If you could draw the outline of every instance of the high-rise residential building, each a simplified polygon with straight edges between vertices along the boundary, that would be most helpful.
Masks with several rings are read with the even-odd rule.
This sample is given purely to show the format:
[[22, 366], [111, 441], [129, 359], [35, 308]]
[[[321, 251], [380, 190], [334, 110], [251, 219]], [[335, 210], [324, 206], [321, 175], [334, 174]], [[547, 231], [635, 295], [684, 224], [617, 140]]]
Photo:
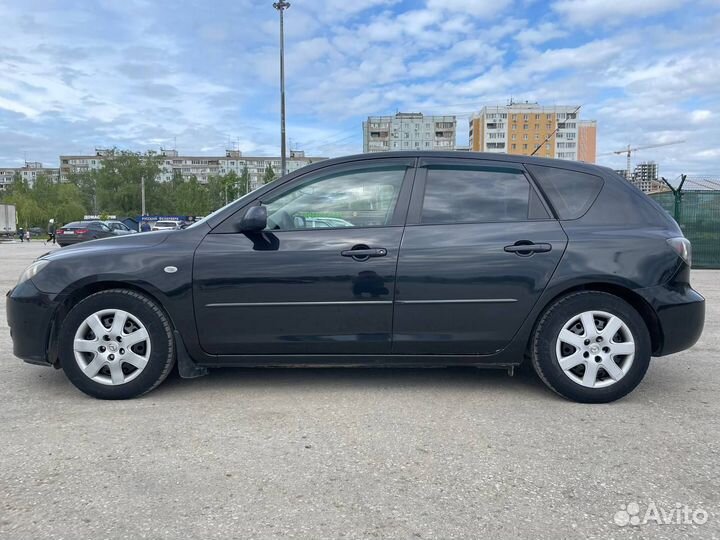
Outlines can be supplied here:
[[588, 163], [596, 163], [597, 122], [594, 120], [578, 120], [578, 161], [582, 161]]
[[635, 185], [644, 192], [648, 193], [666, 190], [666, 185], [659, 180], [659, 168], [656, 162], [645, 162], [636, 165], [631, 175], [626, 169], [619, 170], [615, 170], [616, 173]]
[[27, 182], [29, 186], [33, 186], [37, 177], [42, 175], [53, 181], [59, 181], [59, 168], [44, 167], [42, 163], [38, 162], [25, 162], [25, 166], [12, 168], [0, 168], [0, 190], [6, 189], [13, 181], [16, 175], [20, 175], [21, 179]]
[[[533, 103], [511, 103], [505, 106], [489, 106], [472, 116], [469, 123], [470, 146], [472, 151], [492, 152], [519, 155], [534, 155], [542, 157], [578, 160], [580, 152], [580, 137], [581, 131], [577, 106], [543, 106]], [[582, 131], [585, 138], [584, 148], [594, 148], [596, 130], [589, 128]]]
[[367, 153], [388, 151], [431, 150], [429, 151], [456, 150], [456, 137], [457, 121], [455, 116], [426, 116], [421, 113], [398, 113], [393, 116], [370, 116], [363, 124], [363, 151]]
[[[186, 179], [194, 176], [202, 183], [206, 183], [211, 176], [218, 175], [224, 175], [232, 171], [241, 176], [246, 166], [250, 179], [250, 188], [254, 189], [262, 185], [264, 174], [269, 164], [278, 176], [281, 169], [281, 157], [253, 156], [243, 156], [239, 150], [227, 150], [224, 156], [204, 156], [180, 155], [177, 150], [162, 149], [160, 153], [161, 159], [161, 170], [157, 178], [158, 181], [170, 181], [175, 175], [179, 175]], [[111, 154], [111, 150], [97, 149], [95, 155], [75, 156], [60, 156], [60, 176], [63, 181], [67, 180], [70, 174], [85, 172], [102, 168], [102, 161]], [[323, 157], [307, 157], [303, 151], [291, 150], [287, 160], [288, 173], [310, 164], [329, 158]]]

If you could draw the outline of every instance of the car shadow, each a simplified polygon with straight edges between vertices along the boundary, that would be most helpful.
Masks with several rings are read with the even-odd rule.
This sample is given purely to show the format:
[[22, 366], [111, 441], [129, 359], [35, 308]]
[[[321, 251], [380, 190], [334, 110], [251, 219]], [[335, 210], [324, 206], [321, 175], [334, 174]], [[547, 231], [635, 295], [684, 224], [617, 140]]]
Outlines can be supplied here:
[[[547, 390], [528, 365], [515, 370], [513, 376], [509, 376], [507, 369], [497, 369], [466, 367], [422, 368], [372, 368], [368, 367], [342, 368], [324, 367], [318, 368], [216, 368], [209, 371], [208, 375], [193, 379], [182, 379], [175, 368], [159, 387], [140, 399], [167, 400], [179, 400], [220, 393], [236, 393], [241, 396], [244, 391], [291, 392], [319, 392], [381, 390], [404, 392], [419, 390], [426, 392], [482, 392], [498, 396], [518, 394], [524, 398], [556, 400], [557, 396]], [[53, 398], [87, 397], [75, 389], [60, 370], [43, 370], [26, 381], [31, 387], [26, 392]]]
[[373, 368], [369, 367], [337, 368], [329, 367], [311, 368], [218, 368], [210, 370], [208, 375], [194, 379], [182, 379], [175, 370], [161, 386], [152, 392], [163, 396], [199, 393], [210, 391], [233, 391], [265, 389], [301, 389], [305, 391], [322, 391], [344, 389], [368, 390], [381, 388], [391, 390], [431, 389], [435, 391], [471, 390], [497, 392], [515, 392], [520, 390], [538, 397], [557, 398], [548, 392], [530, 368], [515, 369], [514, 376], [509, 376], [507, 369], [491, 369], [468, 367], [422, 368]]

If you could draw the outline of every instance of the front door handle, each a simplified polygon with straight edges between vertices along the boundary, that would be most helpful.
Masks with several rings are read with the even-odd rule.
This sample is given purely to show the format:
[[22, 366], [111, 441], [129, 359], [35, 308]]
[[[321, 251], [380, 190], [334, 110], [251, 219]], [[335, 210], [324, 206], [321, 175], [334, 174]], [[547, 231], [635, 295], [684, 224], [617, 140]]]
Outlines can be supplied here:
[[511, 245], [504, 247], [504, 251], [511, 253], [515, 253], [520, 256], [528, 256], [534, 253], [544, 253], [552, 250], [552, 245], [548, 243], [534, 243], [526, 241], [521, 241]]
[[372, 257], [383, 257], [387, 255], [387, 249], [383, 248], [370, 248], [363, 245], [358, 245], [349, 250], [345, 250], [341, 252], [341, 255], [345, 257], [350, 257], [359, 261], [365, 261]]

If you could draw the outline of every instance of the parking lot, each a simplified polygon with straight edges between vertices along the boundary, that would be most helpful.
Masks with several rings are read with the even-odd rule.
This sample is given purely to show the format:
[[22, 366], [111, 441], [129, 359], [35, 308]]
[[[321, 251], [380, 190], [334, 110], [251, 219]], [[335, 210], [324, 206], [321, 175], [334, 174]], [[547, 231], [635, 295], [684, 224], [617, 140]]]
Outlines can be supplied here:
[[[61, 371], [27, 365], [13, 357], [3, 301], [0, 313], [0, 538], [423, 538], [639, 538], [720, 537], [720, 271], [694, 271], [694, 285], [708, 300], [705, 333], [693, 350], [654, 361], [642, 385], [625, 399], [610, 405], [583, 405], [565, 401], [549, 392], [527, 369], [512, 377], [501, 371], [458, 369], [428, 370], [328, 369], [218, 370], [201, 379], [183, 380], [175, 375], [144, 399], [106, 403], [88, 397], [73, 388]], [[5, 295], [27, 264], [49, 249], [40, 242], [0, 244], [0, 291]], [[641, 520], [651, 506], [666, 514], [686, 508], [707, 513], [703, 522], [668, 516], [673, 523], [617, 524], [638, 515]]]

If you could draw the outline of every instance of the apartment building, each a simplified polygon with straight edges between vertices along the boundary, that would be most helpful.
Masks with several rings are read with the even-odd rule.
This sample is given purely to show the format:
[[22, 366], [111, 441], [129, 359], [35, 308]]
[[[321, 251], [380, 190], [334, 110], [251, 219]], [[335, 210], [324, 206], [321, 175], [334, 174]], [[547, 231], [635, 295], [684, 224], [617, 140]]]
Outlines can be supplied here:
[[[161, 149], [161, 170], [157, 178], [158, 181], [170, 181], [176, 174], [188, 179], [193, 176], [197, 178], [199, 182], [206, 183], [211, 176], [224, 175], [232, 171], [241, 176], [246, 166], [248, 168], [251, 189], [255, 189], [261, 185], [266, 170], [269, 164], [279, 177], [281, 169], [281, 157], [253, 156], [243, 156], [239, 150], [227, 150], [224, 156], [204, 156], [180, 155], [176, 149]], [[81, 173], [101, 168], [103, 159], [113, 151], [97, 148], [94, 156], [60, 156], [60, 177], [64, 182], [71, 173]], [[309, 164], [328, 159], [324, 157], [307, 157], [303, 151], [294, 150], [289, 152], [287, 160], [287, 172], [292, 172]]]
[[581, 125], [577, 106], [542, 106], [535, 103], [511, 103], [505, 106], [489, 106], [472, 116], [469, 122], [469, 137], [471, 150], [475, 151], [504, 153], [518, 155], [535, 155], [541, 157], [577, 160], [581, 154], [586, 157], [594, 153], [596, 124], [581, 131], [585, 139], [582, 153], [580, 149], [580, 141]]
[[398, 113], [393, 116], [370, 116], [363, 124], [363, 152], [368, 153], [390, 151], [427, 150], [431, 151], [456, 150], [457, 121], [455, 116], [426, 116], [421, 113]]
[[107, 149], [95, 149], [95, 155], [90, 156], [86, 155], [62, 155], [59, 157], [60, 165], [60, 180], [64, 182], [68, 180], [69, 175], [76, 173], [82, 173], [94, 170], [100, 169], [102, 165], [102, 160], [107, 156], [112, 154], [113, 150]]
[[59, 168], [44, 167], [42, 163], [38, 162], [25, 162], [25, 166], [13, 168], [0, 168], [0, 190], [5, 190], [13, 181], [17, 173], [22, 179], [27, 182], [29, 186], [33, 186], [37, 176], [42, 175], [53, 181], [58, 181], [59, 177]]
[[[239, 177], [247, 166], [250, 180], [250, 188], [255, 189], [263, 184], [263, 178], [268, 166], [272, 167], [278, 177], [281, 172], [281, 158], [264, 156], [243, 156], [242, 152], [237, 150], [227, 150], [225, 156], [182, 156], [175, 150], [162, 150], [161, 155], [165, 158], [162, 164], [162, 170], [158, 179], [162, 181], [168, 181], [178, 174], [186, 178], [194, 176], [202, 183], [206, 183], [210, 176], [227, 174], [234, 171]], [[291, 150], [286, 158], [287, 171], [292, 172], [312, 163], [329, 159], [325, 157], [308, 157], [303, 151]]]
[[582, 161], [588, 163], [596, 164], [597, 150], [596, 146], [597, 134], [597, 122], [594, 120], [578, 120], [578, 161]]
[[646, 162], [636, 165], [634, 171], [630, 175], [626, 169], [614, 171], [621, 176], [622, 176], [646, 193], [650, 193], [659, 191], [663, 191], [666, 187], [659, 179], [659, 168], [657, 163], [653, 162]]

